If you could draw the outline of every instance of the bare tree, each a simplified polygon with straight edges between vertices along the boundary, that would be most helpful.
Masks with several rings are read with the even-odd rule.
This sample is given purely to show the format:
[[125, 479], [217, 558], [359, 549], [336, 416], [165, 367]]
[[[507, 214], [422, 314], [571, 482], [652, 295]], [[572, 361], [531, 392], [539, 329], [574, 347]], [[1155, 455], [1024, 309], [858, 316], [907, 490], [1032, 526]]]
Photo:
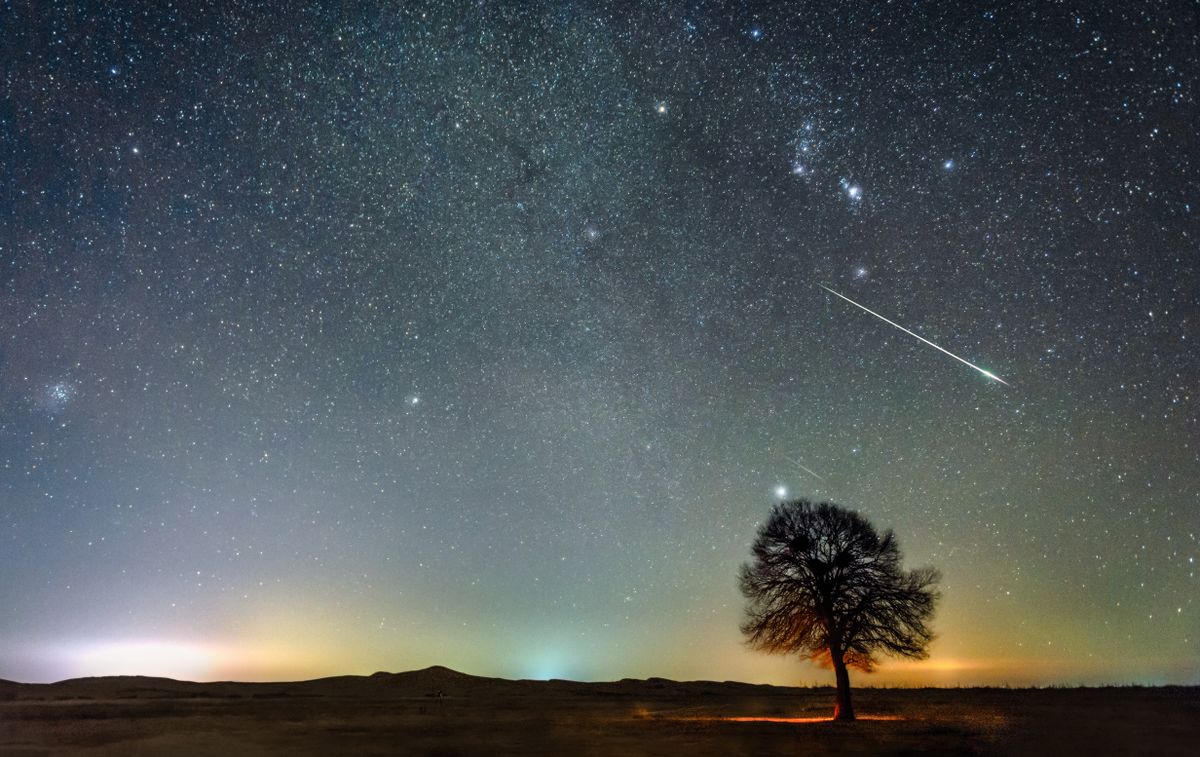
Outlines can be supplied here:
[[848, 667], [871, 672], [878, 652], [922, 660], [934, 635], [928, 625], [939, 595], [934, 588], [941, 576], [933, 567], [902, 571], [899, 547], [891, 529], [880, 535], [862, 515], [830, 503], [814, 504], [804, 499], [777, 503], [752, 544], [753, 562], [741, 566], [739, 584], [748, 602], [742, 630], [750, 646], [771, 653], [797, 653], [833, 667], [837, 688], [835, 720], [853, 720]]

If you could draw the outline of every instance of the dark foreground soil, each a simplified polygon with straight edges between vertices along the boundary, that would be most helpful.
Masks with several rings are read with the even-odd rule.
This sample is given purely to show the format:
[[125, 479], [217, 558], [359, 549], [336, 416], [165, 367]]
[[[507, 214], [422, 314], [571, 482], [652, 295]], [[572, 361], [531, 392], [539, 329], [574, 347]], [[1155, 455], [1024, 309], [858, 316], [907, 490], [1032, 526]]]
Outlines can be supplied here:
[[[855, 691], [859, 722], [828, 723], [833, 691], [705, 682], [680, 683], [656, 679], [600, 683], [506, 681], [468, 676], [439, 667], [422, 671], [277, 684], [195, 683], [136, 677], [82, 679], [46, 685], [0, 683], [0, 754], [7, 755], [358, 755], [663, 755], [669, 757], [700, 755], [922, 755], [926, 754], [1099, 755], [1200, 755], [1200, 687], [1019, 690], [997, 689], [866, 689]], [[732, 718], [794, 719], [789, 722]]]

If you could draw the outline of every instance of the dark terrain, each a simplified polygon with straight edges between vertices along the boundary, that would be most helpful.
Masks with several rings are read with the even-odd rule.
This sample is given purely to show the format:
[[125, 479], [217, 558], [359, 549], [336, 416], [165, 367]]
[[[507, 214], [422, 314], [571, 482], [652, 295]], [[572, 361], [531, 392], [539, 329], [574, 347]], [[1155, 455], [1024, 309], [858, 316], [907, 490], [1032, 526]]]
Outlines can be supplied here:
[[[683, 755], [1070, 754], [1193, 755], [1200, 743], [1200, 687], [1051, 689], [856, 689], [857, 723], [831, 723], [832, 689], [760, 686], [731, 682], [679, 682], [657, 679], [596, 683], [520, 681], [475, 677], [436, 667], [407, 673], [339, 677], [292, 683], [192, 683], [159, 678], [125, 677], [78, 679], [51, 684], [22, 684], [0, 681], [0, 755], [264, 755], [268, 754], [561, 755]], [[801, 719], [797, 723], [733, 718]]]

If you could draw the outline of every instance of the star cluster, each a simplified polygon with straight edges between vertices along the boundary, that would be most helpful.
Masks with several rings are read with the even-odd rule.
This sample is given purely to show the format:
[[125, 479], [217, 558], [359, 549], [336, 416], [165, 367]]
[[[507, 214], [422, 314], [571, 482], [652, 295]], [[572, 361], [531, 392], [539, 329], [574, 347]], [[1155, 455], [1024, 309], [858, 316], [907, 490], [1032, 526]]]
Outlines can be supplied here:
[[[39, 680], [78, 674], [91, 646], [143, 640], [158, 650], [187, 646], [190, 676], [291, 677], [444, 664], [490, 675], [601, 678], [656, 675], [805, 682], [823, 675], [740, 647], [736, 569], [773, 500], [794, 495], [837, 501], [896, 531], [911, 564], [934, 564], [946, 575], [932, 662], [881, 671], [880, 682], [1196, 682], [1200, 655], [1197, 357], [1197, 30], [1192, 3], [648, 3], [243, 3], [34, 3], [0, 7], [0, 602], [0, 677]], [[821, 289], [824, 284], [1010, 382], [1003, 387]]]

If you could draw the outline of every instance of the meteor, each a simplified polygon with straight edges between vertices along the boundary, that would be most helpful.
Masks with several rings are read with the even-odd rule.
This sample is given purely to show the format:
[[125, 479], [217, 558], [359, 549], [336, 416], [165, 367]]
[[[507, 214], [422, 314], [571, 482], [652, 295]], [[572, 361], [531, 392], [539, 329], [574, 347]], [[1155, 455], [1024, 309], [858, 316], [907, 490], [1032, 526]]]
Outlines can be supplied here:
[[979, 372], [986, 377], [1007, 386], [1011, 385], [996, 375], [954, 354], [929, 340], [873, 311], [843, 295], [821, 284], [818, 284], [821, 288], [895, 327]]
[[797, 460], [784, 455], [782, 457], [796, 466], [801, 470], [813, 476], [822, 481], [825, 481], [825, 477], [817, 473], [804, 465]]

